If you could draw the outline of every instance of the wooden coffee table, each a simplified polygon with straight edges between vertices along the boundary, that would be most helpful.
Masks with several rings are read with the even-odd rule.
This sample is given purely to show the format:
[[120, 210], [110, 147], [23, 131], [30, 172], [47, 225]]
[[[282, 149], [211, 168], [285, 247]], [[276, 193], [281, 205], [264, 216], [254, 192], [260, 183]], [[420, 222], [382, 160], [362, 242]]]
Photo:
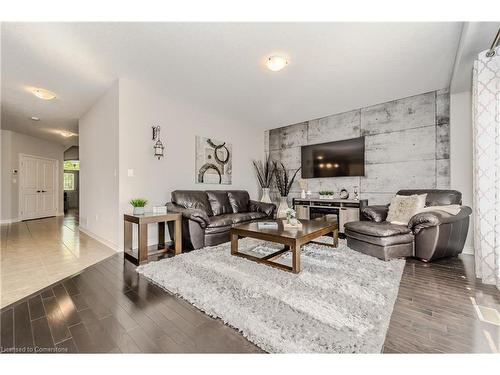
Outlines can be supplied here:
[[[278, 228], [259, 228], [257, 222], [238, 225], [232, 228], [230, 232], [231, 242], [231, 254], [237, 256], [295, 273], [300, 273], [300, 256], [301, 246], [308, 243], [316, 243], [337, 248], [338, 242], [338, 224], [336, 221], [316, 220], [301, 220], [302, 225], [302, 229], [283, 229], [282, 220], [277, 219]], [[285, 245], [283, 249], [260, 258], [255, 256], [249, 255], [238, 251], [238, 240], [244, 237], [249, 237], [282, 244]], [[292, 251], [292, 267], [274, 261], [288, 251]], [[333, 234], [333, 239], [331, 244], [314, 241], [316, 239], [327, 234]]]

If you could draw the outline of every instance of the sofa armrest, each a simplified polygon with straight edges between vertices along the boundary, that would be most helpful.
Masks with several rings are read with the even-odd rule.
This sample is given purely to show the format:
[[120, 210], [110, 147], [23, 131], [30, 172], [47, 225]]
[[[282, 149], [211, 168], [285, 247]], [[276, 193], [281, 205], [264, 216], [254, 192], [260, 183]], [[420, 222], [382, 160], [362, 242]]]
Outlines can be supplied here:
[[249, 212], [260, 212], [264, 213], [269, 217], [273, 216], [276, 206], [275, 204], [262, 202], [251, 200], [249, 202]]
[[374, 205], [370, 206], [367, 206], [362, 209], [362, 213], [365, 218], [371, 221], [376, 222], [382, 222], [386, 220], [389, 208], [388, 209], [388, 205]]
[[438, 226], [438, 225], [456, 222], [465, 219], [471, 215], [472, 211], [471, 207], [465, 206], [461, 206], [459, 214], [453, 215], [444, 211], [439, 210], [422, 212], [415, 215], [411, 218], [408, 224], [408, 228], [412, 230], [415, 235], [419, 233], [422, 229], [430, 227]]
[[208, 226], [209, 222], [209, 218], [207, 214], [203, 210], [191, 208], [188, 209], [168, 201], [167, 206], [167, 211], [177, 213], [181, 213], [184, 218], [195, 221], [204, 229]]

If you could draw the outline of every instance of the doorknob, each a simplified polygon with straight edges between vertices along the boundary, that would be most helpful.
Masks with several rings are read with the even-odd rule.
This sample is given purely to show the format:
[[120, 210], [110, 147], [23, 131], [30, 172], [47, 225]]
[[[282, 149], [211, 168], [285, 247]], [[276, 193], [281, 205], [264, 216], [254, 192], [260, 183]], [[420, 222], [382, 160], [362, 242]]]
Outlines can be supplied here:
[[41, 193], [41, 191], [39, 190], [37, 190], [37, 193]]
[[43, 193], [47, 191], [43, 190], [41, 192]]

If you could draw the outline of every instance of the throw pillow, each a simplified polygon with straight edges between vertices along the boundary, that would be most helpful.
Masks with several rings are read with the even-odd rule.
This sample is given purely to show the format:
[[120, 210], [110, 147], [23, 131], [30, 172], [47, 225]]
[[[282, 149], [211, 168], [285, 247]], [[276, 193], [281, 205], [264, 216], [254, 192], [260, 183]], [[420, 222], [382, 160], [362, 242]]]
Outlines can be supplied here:
[[412, 216], [413, 216], [422, 210], [425, 206], [426, 198], [427, 194], [423, 194], [419, 195], [409, 195], [411, 196], [396, 195], [391, 201], [389, 208], [388, 214], [386, 220], [387, 221], [393, 224], [403, 225], [407, 225]]

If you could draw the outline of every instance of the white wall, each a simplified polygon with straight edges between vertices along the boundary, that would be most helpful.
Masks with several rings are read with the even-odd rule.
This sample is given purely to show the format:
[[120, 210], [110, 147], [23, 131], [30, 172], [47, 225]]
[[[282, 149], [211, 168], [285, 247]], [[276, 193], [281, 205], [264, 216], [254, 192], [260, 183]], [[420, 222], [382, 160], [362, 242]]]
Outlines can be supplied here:
[[12, 172], [10, 168], [11, 162], [11, 132], [2, 130], [0, 132], [0, 141], [1, 147], [0, 151], [1, 173], [1, 188], [0, 211], [0, 222], [10, 222], [12, 218], [12, 209], [11, 204], [12, 198], [11, 194], [12, 186]]
[[[450, 187], [463, 193], [463, 204], [468, 206], [473, 207], [473, 168], [472, 135], [471, 92], [467, 91], [459, 93], [452, 93], [450, 99]], [[469, 231], [464, 252], [473, 253], [473, 238], [472, 225], [473, 219], [471, 216]]]
[[[263, 158], [264, 135], [261, 130], [227, 117], [223, 114], [209, 113], [187, 104], [176, 101], [173, 96], [168, 96], [131, 80], [120, 79], [120, 144], [120, 215], [133, 209], [127, 202], [132, 198], [142, 197], [148, 199], [150, 208], [155, 205], [163, 205], [170, 200], [171, 191], [178, 189], [243, 189], [248, 190], [253, 200], [259, 197], [258, 185], [251, 163], [252, 159]], [[232, 143], [233, 150], [232, 185], [208, 185], [195, 183], [195, 135], [207, 136]], [[153, 157], [153, 144], [151, 130], [152, 125], [161, 125], [161, 138], [165, 146], [165, 157], [159, 161]], [[156, 232], [151, 225], [150, 243], [154, 243]], [[128, 178], [127, 171], [133, 168], [134, 176]], [[123, 243], [122, 234], [119, 243]]]
[[118, 180], [118, 139], [119, 125], [118, 121], [119, 85], [118, 81], [79, 119], [79, 129], [80, 185], [80, 228], [84, 231], [103, 241], [113, 248], [117, 248], [118, 240], [118, 199], [119, 195]]
[[19, 170], [19, 154], [25, 154], [47, 158], [56, 159], [59, 165], [57, 210], [58, 214], [63, 214], [63, 190], [62, 186], [63, 176], [63, 155], [65, 147], [60, 144], [44, 140], [27, 135], [7, 130], [1, 130], [2, 147], [1, 154], [2, 182], [2, 194], [1, 221], [6, 222], [17, 221], [19, 216], [19, 174], [14, 176], [13, 169]]
[[[257, 181], [251, 163], [252, 159], [263, 158], [264, 135], [261, 130], [225, 117], [220, 114], [208, 113], [175, 100], [158, 91], [128, 79], [120, 79], [102, 98], [98, 100], [80, 120], [80, 225], [83, 230], [114, 247], [123, 248], [123, 230], [122, 221], [123, 213], [131, 212], [132, 208], [128, 203], [131, 198], [143, 197], [149, 200], [148, 208], [157, 205], [163, 205], [170, 200], [170, 192], [176, 189], [247, 189], [253, 199], [257, 199], [259, 193]], [[231, 185], [205, 185], [195, 183], [195, 135], [205, 135], [233, 143], [233, 173]], [[166, 147], [164, 159], [158, 160], [154, 157], [151, 126], [161, 125], [161, 137]], [[156, 227], [150, 225], [150, 244], [156, 243]], [[133, 177], [128, 176], [128, 170], [133, 170]]]
[[72, 146], [68, 148], [67, 148], [64, 153], [64, 159], [67, 160], [79, 160], [79, 147], [77, 146]]

